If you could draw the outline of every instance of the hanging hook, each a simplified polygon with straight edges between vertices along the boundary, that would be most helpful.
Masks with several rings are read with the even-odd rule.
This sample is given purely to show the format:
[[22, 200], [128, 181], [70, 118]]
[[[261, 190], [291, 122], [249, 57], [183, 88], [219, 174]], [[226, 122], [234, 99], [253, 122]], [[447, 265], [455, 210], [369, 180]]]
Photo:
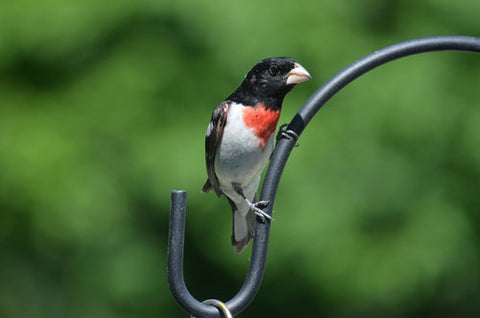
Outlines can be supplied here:
[[[307, 101], [294, 117], [286, 129], [294, 138], [279, 138], [273, 154], [263, 183], [260, 200], [270, 201], [270, 205], [263, 210], [271, 216], [275, 197], [281, 176], [287, 160], [298, 138], [313, 117], [326, 102], [345, 86], [360, 76], [373, 69], [388, 62], [404, 57], [416, 54], [435, 51], [453, 50], [480, 53], [480, 38], [461, 36], [436, 36], [411, 40], [395, 44], [376, 51], [356, 61], [339, 72], [317, 90]], [[221, 318], [220, 313], [215, 305], [208, 305], [195, 299], [188, 290], [185, 284], [183, 270], [184, 233], [186, 209], [186, 191], [171, 191], [171, 211], [168, 250], [168, 277], [171, 291], [174, 297], [182, 308], [193, 316], [201, 318]], [[229, 301], [224, 304], [230, 311], [233, 316], [245, 309], [255, 296], [260, 286], [264, 271], [267, 253], [270, 227], [270, 222], [261, 223], [257, 220], [252, 250], [251, 260], [247, 275], [243, 285], [237, 294]]]

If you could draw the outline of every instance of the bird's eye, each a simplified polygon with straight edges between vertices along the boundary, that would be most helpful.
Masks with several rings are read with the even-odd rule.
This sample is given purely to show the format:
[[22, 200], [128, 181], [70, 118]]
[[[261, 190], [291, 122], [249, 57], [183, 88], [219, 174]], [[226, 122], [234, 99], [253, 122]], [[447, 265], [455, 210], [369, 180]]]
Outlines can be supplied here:
[[271, 66], [269, 69], [269, 71], [270, 75], [274, 76], [278, 75], [279, 71], [279, 68], [276, 66]]

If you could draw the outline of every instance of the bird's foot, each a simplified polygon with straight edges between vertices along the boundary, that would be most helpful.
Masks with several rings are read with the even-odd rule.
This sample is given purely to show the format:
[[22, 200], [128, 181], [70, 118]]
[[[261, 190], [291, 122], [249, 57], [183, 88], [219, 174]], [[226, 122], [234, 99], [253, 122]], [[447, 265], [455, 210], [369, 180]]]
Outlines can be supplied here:
[[264, 222], [267, 220], [272, 221], [274, 220], [272, 216], [262, 210], [263, 209], [267, 207], [269, 205], [270, 201], [260, 201], [253, 203], [248, 200], [247, 201], [248, 205], [249, 204], [251, 210]]
[[[288, 124], [282, 124], [279, 129], [276, 139], [277, 139], [277, 143], [281, 138], [292, 139], [293, 139], [296, 141], [298, 140], [299, 136], [295, 131], [288, 129], [287, 130]], [[296, 142], [294, 147], [298, 147], [300, 143]]]

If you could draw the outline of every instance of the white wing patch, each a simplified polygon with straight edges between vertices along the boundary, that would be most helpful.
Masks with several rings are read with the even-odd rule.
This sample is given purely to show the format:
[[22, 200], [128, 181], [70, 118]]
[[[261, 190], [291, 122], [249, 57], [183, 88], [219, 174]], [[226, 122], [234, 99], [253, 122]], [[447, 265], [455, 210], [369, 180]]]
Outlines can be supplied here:
[[213, 128], [213, 124], [214, 123], [210, 122], [207, 128], [207, 129], [206, 135], [207, 137], [211, 135]]

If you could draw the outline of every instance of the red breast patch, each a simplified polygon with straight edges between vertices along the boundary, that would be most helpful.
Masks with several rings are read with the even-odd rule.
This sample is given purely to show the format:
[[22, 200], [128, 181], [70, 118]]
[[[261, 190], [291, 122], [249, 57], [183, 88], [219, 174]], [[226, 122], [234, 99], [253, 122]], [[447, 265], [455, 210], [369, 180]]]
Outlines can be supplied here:
[[243, 119], [247, 127], [251, 128], [253, 132], [259, 139], [259, 145], [263, 151], [265, 150], [267, 143], [271, 136], [275, 131], [280, 115], [280, 110], [272, 110], [265, 107], [265, 105], [259, 103], [254, 107], [246, 107], [243, 111]]

